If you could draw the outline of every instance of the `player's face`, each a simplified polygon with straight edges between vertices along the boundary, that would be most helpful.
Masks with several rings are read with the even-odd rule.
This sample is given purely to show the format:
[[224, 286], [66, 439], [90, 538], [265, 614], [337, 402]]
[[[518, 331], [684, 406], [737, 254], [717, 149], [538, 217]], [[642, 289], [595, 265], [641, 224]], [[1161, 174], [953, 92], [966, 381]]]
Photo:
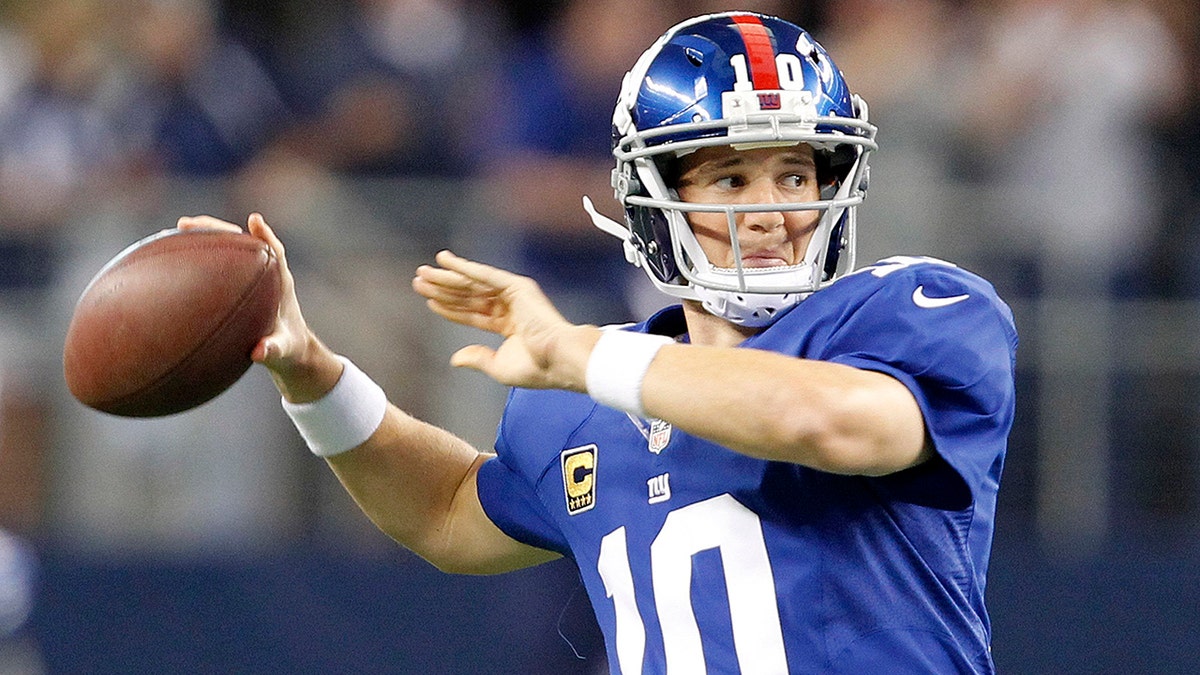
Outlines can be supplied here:
[[[678, 191], [681, 200], [694, 203], [759, 204], [814, 201], [820, 198], [812, 147], [805, 143], [794, 146], [737, 150], [729, 146], [702, 148], [682, 158]], [[820, 211], [739, 212], [736, 217], [738, 238], [743, 268], [755, 268], [795, 265], [803, 261], [805, 251], [820, 218]], [[724, 213], [690, 212], [688, 219], [701, 247], [713, 265], [725, 268], [735, 267], [727, 217]]]

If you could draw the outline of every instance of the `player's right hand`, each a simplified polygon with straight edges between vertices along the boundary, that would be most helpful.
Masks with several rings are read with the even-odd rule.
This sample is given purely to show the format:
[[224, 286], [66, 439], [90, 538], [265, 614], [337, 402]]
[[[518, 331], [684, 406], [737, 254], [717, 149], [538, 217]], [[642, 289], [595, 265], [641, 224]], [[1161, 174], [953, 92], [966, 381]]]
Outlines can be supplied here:
[[[281, 275], [281, 297], [274, 326], [268, 334], [262, 338], [251, 353], [252, 360], [265, 366], [270, 372], [278, 388], [290, 402], [304, 402], [318, 399], [334, 386], [340, 376], [342, 365], [331, 351], [321, 343], [308, 327], [299, 306], [293, 277], [288, 266], [284, 246], [260, 213], [251, 213], [246, 225], [249, 234], [264, 241], [277, 257]], [[211, 216], [203, 215], [180, 218], [177, 224], [178, 229], [214, 228], [240, 232], [242, 228], [234, 224]]]

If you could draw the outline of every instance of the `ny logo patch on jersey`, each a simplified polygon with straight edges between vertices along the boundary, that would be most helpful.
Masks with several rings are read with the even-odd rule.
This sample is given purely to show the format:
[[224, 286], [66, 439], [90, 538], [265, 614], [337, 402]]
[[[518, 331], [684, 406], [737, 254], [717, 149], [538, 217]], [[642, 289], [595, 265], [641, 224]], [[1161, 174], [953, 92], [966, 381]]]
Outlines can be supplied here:
[[596, 474], [597, 446], [592, 444], [585, 446], [564, 450], [560, 456], [564, 485], [567, 510], [569, 515], [577, 515], [594, 507], [596, 496]]
[[648, 504], [654, 504], [667, 501], [671, 498], [670, 477], [669, 472], [653, 477], [647, 480], [648, 494]]

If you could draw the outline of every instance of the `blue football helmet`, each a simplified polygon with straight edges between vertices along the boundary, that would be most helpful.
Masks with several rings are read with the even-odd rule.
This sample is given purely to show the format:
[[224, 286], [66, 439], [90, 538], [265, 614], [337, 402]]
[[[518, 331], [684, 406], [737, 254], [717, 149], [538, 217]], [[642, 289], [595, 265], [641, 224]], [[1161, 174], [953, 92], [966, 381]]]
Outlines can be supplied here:
[[[673, 26], [627, 72], [613, 116], [614, 193], [624, 208], [624, 226], [599, 214], [585, 196], [585, 206], [597, 227], [623, 240], [628, 261], [643, 268], [657, 289], [675, 297], [698, 300], [712, 314], [752, 328], [768, 325], [779, 313], [855, 268], [855, 208], [866, 196], [868, 154], [875, 149], [875, 127], [867, 122], [867, 104], [849, 91], [841, 73], [824, 49], [802, 28], [778, 18], [746, 12], [729, 12], [698, 17]], [[779, 204], [692, 204], [681, 201], [665, 179], [668, 163], [701, 147], [724, 145], [747, 148], [793, 145], [806, 142], [814, 148], [822, 190], [818, 201]], [[819, 210], [824, 213], [801, 264], [772, 268], [716, 267], [707, 260], [686, 219], [686, 212], [725, 212], [732, 242], [737, 242], [737, 213]]]

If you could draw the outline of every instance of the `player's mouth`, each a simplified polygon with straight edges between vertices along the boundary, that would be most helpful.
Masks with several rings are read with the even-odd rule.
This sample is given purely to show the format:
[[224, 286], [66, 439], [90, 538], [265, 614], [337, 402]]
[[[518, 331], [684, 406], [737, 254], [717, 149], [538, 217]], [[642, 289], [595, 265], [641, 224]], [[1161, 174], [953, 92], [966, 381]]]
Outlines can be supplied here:
[[788, 266], [792, 263], [781, 254], [770, 251], [754, 253], [742, 257], [742, 268], [762, 268]]

